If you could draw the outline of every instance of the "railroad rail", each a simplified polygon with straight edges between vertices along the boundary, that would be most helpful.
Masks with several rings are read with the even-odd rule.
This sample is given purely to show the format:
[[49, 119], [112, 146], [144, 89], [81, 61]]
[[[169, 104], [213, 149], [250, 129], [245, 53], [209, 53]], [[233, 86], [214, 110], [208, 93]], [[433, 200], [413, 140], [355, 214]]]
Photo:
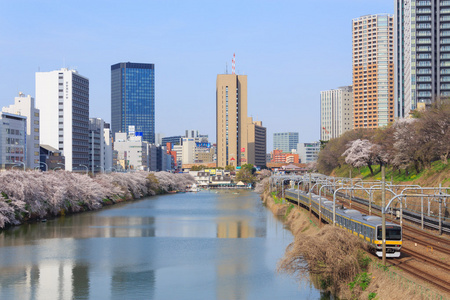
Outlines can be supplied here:
[[425, 272], [421, 270], [420, 269], [402, 262], [396, 262], [388, 261], [388, 263], [399, 268], [412, 275], [448, 293], [450, 293], [450, 289], [449, 282], [446, 281], [438, 277], [428, 273], [426, 273], [426, 276], [422, 274]]

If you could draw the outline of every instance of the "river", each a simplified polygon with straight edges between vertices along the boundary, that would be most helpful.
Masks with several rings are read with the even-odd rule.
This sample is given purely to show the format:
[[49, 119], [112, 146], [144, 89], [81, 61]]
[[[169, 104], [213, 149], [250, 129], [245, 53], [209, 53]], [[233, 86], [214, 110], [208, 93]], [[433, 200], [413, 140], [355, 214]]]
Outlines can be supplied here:
[[308, 281], [299, 283], [297, 279], [276, 272], [277, 262], [283, 255], [285, 248], [293, 239], [292, 234], [262, 205], [258, 195], [254, 192], [241, 190], [212, 190], [195, 193], [175, 194], [151, 197], [132, 202], [119, 204], [94, 212], [88, 212], [32, 224], [27, 224], [0, 232], [0, 299], [204, 299], [320, 299], [321, 295]]

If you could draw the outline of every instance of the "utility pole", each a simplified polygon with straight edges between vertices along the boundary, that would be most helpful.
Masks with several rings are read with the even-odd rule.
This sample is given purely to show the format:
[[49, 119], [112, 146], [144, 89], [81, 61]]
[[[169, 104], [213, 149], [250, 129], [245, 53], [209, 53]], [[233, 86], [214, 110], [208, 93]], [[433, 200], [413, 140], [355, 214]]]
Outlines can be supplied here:
[[312, 185], [311, 178], [311, 173], [309, 173], [309, 188], [308, 186], [309, 192], [309, 213], [311, 216], [311, 203], [312, 199], [311, 194], [311, 183]]
[[386, 230], [385, 201], [385, 166], [383, 162], [381, 172], [382, 170], [382, 201], [381, 205], [382, 209], [382, 263], [385, 267], [386, 263]]

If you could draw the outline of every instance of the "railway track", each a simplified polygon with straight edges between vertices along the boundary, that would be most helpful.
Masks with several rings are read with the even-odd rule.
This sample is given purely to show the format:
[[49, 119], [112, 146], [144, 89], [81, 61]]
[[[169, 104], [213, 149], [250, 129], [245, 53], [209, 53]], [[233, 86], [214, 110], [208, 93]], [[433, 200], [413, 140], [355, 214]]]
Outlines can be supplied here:
[[445, 254], [450, 255], [450, 246], [443, 246], [436, 244], [433, 243], [433, 244], [418, 238], [412, 235], [405, 233], [403, 233], [404, 240], [406, 237], [406, 239], [421, 245], [425, 247], [427, 247], [429, 246], [433, 248], [433, 252], [435, 250], [441, 252]]
[[[447, 272], [450, 272], [450, 265], [443, 262], [439, 260], [437, 260], [433, 258], [427, 257], [417, 253], [407, 248], [403, 247], [401, 251], [406, 254], [420, 261], [434, 266]], [[449, 281], [447, 284], [450, 285]]]
[[404, 263], [405, 262], [393, 262], [389, 261], [388, 263], [399, 268], [408, 273], [436, 287], [445, 292], [450, 294], [450, 283], [442, 279], [431, 274], [427, 273], [424, 276], [424, 271], [420, 270], [420, 269]]
[[[403, 224], [404, 229], [403, 238], [424, 246], [432, 246], [434, 250], [450, 255], [450, 241], [446, 240], [410, 226]], [[388, 261], [389, 264], [393, 265], [418, 278], [450, 294], [450, 282], [442, 279], [428, 272], [419, 269], [409, 264], [403, 260], [394, 262]], [[444, 272], [450, 273], [450, 265], [446, 263], [430, 257], [427, 257], [422, 254], [417, 252], [413, 249], [403, 246], [401, 251], [418, 262], [421, 262], [435, 267]], [[352, 208], [355, 208], [359, 210], [363, 213], [368, 214], [368, 209], [361, 204], [353, 202]], [[348, 200], [344, 198], [345, 199], [339, 199], [347, 206], [349, 206]], [[380, 213], [376, 212], [371, 214], [380, 216]], [[400, 223], [395, 220], [390, 220], [393, 222]]]

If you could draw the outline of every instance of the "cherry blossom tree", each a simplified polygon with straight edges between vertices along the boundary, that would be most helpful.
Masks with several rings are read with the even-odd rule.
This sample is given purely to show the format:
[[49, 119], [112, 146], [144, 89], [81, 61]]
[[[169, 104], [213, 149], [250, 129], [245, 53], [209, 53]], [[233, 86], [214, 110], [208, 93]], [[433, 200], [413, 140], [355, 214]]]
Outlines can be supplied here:
[[354, 167], [368, 166], [372, 176], [374, 175], [372, 167], [374, 163], [374, 156], [372, 150], [374, 145], [370, 141], [365, 139], [364, 140], [358, 139], [348, 143], [348, 147], [346, 151], [341, 155], [346, 157], [345, 160], [346, 163]]
[[0, 229], [8, 225], [17, 225], [31, 218], [41, 218], [59, 215], [65, 213], [74, 213], [82, 211], [99, 209], [107, 202], [116, 202], [120, 199], [137, 199], [147, 196], [154, 195], [158, 192], [166, 192], [172, 190], [180, 190], [195, 182], [194, 178], [187, 174], [174, 174], [166, 172], [151, 173], [142, 171], [138, 172], [102, 174], [92, 178], [83, 174], [74, 173], [66, 171], [50, 172], [9, 170], [0, 173]]

